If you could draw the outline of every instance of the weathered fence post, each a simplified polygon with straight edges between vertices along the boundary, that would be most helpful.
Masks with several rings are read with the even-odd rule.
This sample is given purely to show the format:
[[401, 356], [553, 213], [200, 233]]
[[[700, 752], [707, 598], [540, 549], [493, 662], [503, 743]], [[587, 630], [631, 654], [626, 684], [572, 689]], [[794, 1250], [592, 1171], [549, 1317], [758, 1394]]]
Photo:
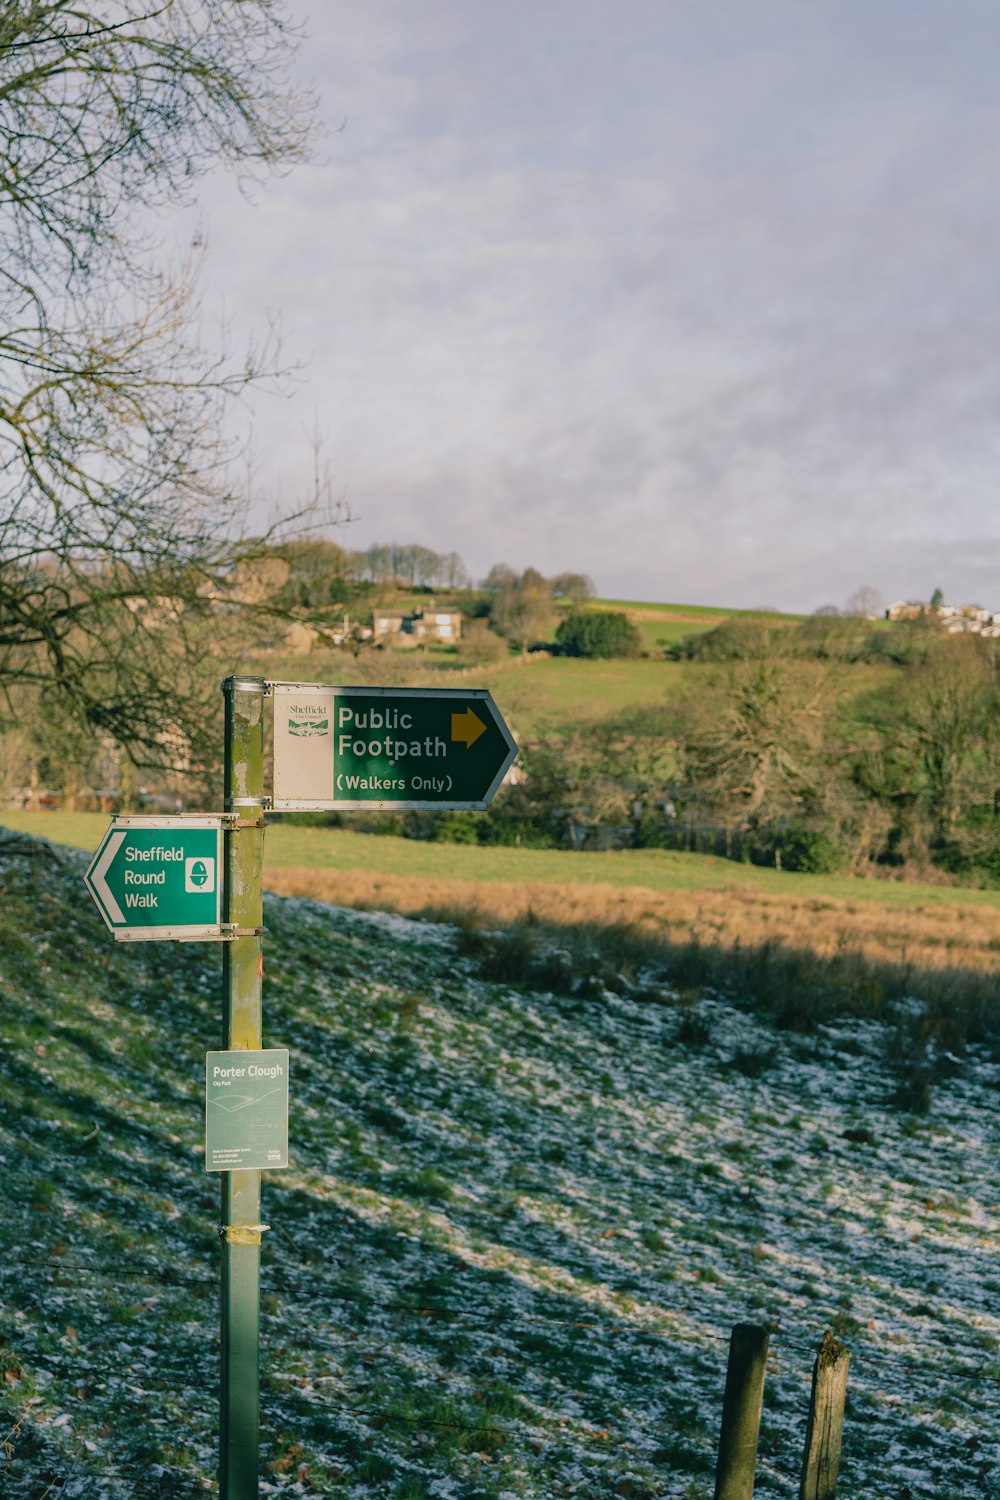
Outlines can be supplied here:
[[719, 1447], [714, 1500], [751, 1500], [754, 1486], [757, 1447], [769, 1336], [768, 1330], [754, 1325], [738, 1324], [732, 1329]]
[[800, 1500], [834, 1500], [841, 1452], [843, 1419], [850, 1355], [850, 1351], [828, 1331], [818, 1352], [814, 1367], [811, 1398], [799, 1494]]

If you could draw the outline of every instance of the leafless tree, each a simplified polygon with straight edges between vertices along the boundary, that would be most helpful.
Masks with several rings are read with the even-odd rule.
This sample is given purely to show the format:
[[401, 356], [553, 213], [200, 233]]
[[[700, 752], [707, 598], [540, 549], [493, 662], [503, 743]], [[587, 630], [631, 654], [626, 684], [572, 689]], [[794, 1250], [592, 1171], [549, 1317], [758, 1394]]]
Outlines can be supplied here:
[[844, 611], [845, 615], [866, 619], [877, 617], [881, 613], [882, 601], [878, 590], [871, 585], [863, 584], [854, 591], [845, 604]]
[[453, 551], [444, 556], [442, 560], [443, 568], [443, 581], [449, 589], [466, 588], [470, 587], [470, 575], [461, 557]]
[[996, 770], [1000, 723], [997, 660], [994, 641], [964, 638], [947, 638], [934, 642], [926, 657], [911, 665], [902, 698], [900, 722], [903, 738], [919, 758], [934, 842], [943, 845], [953, 836], [961, 812], [970, 806], [997, 804]]
[[493, 565], [483, 581], [482, 587], [487, 592], [495, 594], [516, 581], [517, 577], [516, 571], [505, 562], [501, 562]]
[[0, 8], [0, 473], [0, 692], [31, 683], [76, 720], [111, 735], [137, 756], [170, 756], [192, 725], [189, 656], [206, 650], [197, 622], [223, 606], [230, 569], [254, 550], [220, 433], [223, 408], [270, 368], [266, 349], [236, 361], [199, 343], [193, 263], [172, 271], [159, 261], [141, 212], [185, 203], [200, 175], [220, 160], [247, 178], [292, 165], [305, 152], [310, 104], [288, 87], [286, 65], [294, 42], [280, 0], [90, 0], [27, 0]]
[[555, 597], [568, 599], [575, 607], [595, 597], [596, 589], [592, 579], [587, 575], [570, 572], [566, 572], [558, 575], [551, 580], [552, 592]]
[[822, 798], [825, 778], [822, 770], [830, 711], [829, 672], [794, 672], [780, 633], [763, 630], [757, 649], [735, 660], [721, 701], [707, 698], [692, 716], [681, 750], [687, 776], [702, 798], [727, 817], [744, 819], [751, 824], [766, 823], [799, 810], [805, 803]]
[[529, 568], [521, 575], [502, 585], [494, 596], [490, 616], [495, 629], [525, 654], [531, 645], [544, 638], [550, 629], [553, 617], [552, 591], [548, 582], [537, 570]]

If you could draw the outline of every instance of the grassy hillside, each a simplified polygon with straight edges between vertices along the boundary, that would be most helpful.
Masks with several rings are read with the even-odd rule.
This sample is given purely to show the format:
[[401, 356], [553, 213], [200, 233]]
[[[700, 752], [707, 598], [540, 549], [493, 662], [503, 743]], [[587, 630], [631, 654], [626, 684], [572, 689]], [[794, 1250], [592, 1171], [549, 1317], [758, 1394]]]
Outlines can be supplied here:
[[[467, 911], [511, 921], [531, 915], [558, 923], [578, 923], [600, 928], [626, 923], [677, 942], [696, 940], [736, 949], [768, 942], [823, 955], [857, 952], [871, 960], [928, 969], [960, 968], [981, 973], [1000, 973], [1000, 892], [781, 872], [707, 856], [656, 849], [597, 853], [453, 845], [357, 834], [348, 830], [302, 827], [293, 821], [269, 827], [265, 842], [266, 884], [277, 892], [410, 914]], [[109, 823], [99, 814], [0, 812], [0, 824], [94, 850]]]
[[[453, 683], [467, 682], [490, 688], [505, 715], [517, 726], [519, 734], [531, 737], [556, 724], [592, 721], [640, 703], [656, 702], [675, 695], [704, 675], [703, 666], [664, 661], [663, 647], [711, 630], [728, 618], [750, 613], [709, 607], [602, 599], [592, 601], [588, 608], [622, 610], [635, 622], [650, 660], [591, 661], [535, 656], [522, 660], [513, 654], [499, 664], [476, 669]], [[364, 651], [356, 658], [343, 651], [317, 649], [297, 656], [279, 650], [247, 655], [232, 666], [276, 679], [322, 681], [344, 684], [375, 682], [416, 685], [440, 685], [465, 665], [452, 646], [433, 646], [418, 650]], [[426, 597], [403, 595], [394, 600], [393, 608], [419, 608], [426, 604]], [[462, 607], [462, 597], [443, 594], [434, 596], [442, 606]], [[800, 617], [775, 615], [777, 621], [791, 622]]]
[[[717, 607], [622, 600], [599, 599], [592, 602], [590, 608], [618, 610], [626, 613], [638, 628], [644, 649], [651, 652], [661, 651], [665, 645], [671, 646], [688, 637], [708, 632], [728, 618], [750, 615], [756, 612], [745, 610], [728, 610]], [[803, 617], [795, 615], [776, 614], [774, 618], [779, 621], [793, 621]]]
[[[548, 987], [529, 975], [516, 948], [428, 925], [276, 898], [267, 902], [266, 1043], [292, 1050], [291, 1170], [269, 1175], [264, 1194], [262, 1494], [407, 1500], [708, 1499], [730, 1325], [745, 1318], [777, 1327], [767, 1386], [758, 1496], [795, 1494], [812, 1350], [829, 1325], [854, 1349], [841, 1493], [873, 1500], [949, 1500], [996, 1493], [995, 1404], [1000, 1373], [997, 1058], [982, 1042], [938, 1063], [925, 1114], [901, 1114], [902, 1089], [926, 1012], [915, 996], [880, 1022], [829, 1020], [809, 1033], [777, 1030], [757, 996], [679, 985], [655, 967], [594, 970], [571, 983], [552, 954]], [[6, 1200], [0, 1228], [1, 1493], [12, 1500], [191, 1499], [212, 1486], [217, 1370], [217, 1186], [202, 1170], [203, 1052], [219, 1038], [219, 951], [194, 945], [112, 945], [80, 887], [82, 856], [1, 838], [3, 1045], [0, 1054], [0, 1147]]]
[[584, 660], [536, 655], [524, 659], [513, 656], [497, 665], [465, 669], [452, 652], [366, 652], [356, 659], [343, 652], [319, 651], [297, 657], [273, 653], [247, 657], [237, 666], [274, 680], [327, 682], [339, 685], [361, 684], [490, 688], [502, 712], [522, 737], [532, 737], [559, 724], [593, 721], [633, 705], [664, 701], [704, 674], [705, 668], [662, 660]]

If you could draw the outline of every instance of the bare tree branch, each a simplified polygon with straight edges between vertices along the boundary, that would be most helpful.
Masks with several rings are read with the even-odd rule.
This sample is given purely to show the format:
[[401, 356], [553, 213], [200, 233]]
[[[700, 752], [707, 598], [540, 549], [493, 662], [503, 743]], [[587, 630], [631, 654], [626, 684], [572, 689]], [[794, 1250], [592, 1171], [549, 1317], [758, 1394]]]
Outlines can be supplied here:
[[236, 605], [227, 581], [241, 560], [259, 554], [268, 539], [246, 534], [245, 501], [231, 482], [232, 445], [222, 439], [224, 411], [252, 384], [276, 374], [276, 350], [271, 344], [238, 360], [198, 342], [194, 263], [171, 272], [158, 263], [137, 210], [183, 205], [204, 173], [222, 160], [246, 180], [292, 166], [307, 149], [310, 101], [289, 86], [287, 67], [296, 38], [280, 0], [90, 0], [23, 0], [0, 9], [0, 540], [0, 691], [11, 704], [18, 684], [41, 686], [81, 722], [107, 730], [138, 757], [174, 754], [179, 734], [191, 759], [197, 695], [185, 662], [204, 654], [206, 623]]

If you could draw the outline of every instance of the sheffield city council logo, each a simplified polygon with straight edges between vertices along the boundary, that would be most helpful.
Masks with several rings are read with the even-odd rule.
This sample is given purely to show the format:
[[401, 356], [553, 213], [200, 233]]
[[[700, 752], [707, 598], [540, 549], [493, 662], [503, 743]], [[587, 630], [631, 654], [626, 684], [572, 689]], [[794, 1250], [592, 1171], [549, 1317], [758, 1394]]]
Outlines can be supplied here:
[[324, 709], [304, 707], [295, 709], [296, 717], [289, 716], [287, 723], [289, 735], [295, 737], [317, 737], [326, 736], [329, 732], [329, 717]]

